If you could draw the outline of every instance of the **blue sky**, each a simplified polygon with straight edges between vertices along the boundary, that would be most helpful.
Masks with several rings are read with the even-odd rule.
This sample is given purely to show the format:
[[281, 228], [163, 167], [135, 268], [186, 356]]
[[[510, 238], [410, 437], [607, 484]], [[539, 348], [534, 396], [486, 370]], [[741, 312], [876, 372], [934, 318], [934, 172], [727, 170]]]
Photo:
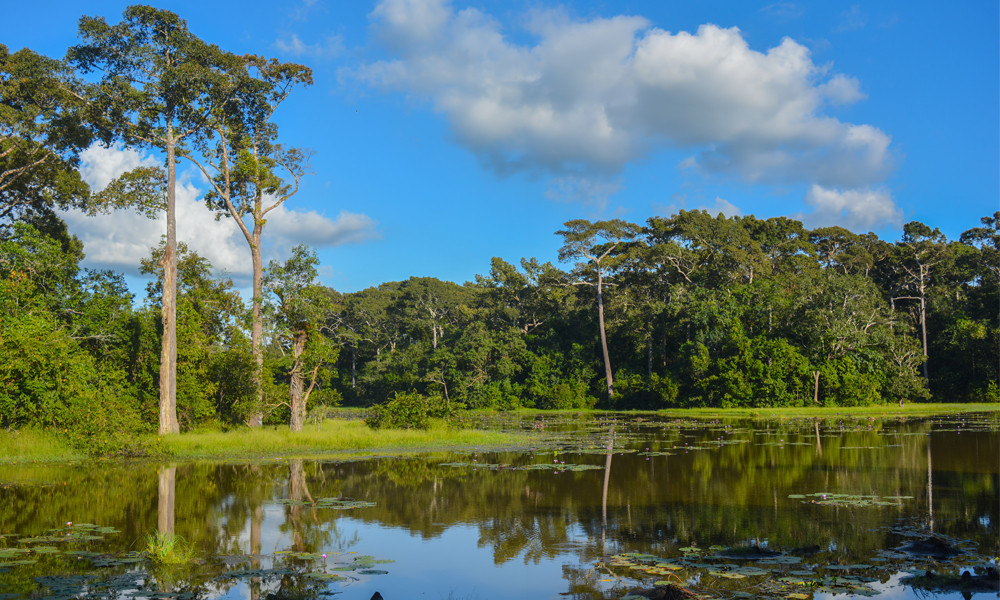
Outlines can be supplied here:
[[[567, 219], [621, 218], [637, 222], [684, 208], [766, 217], [793, 216], [810, 226], [839, 225], [897, 240], [906, 221], [922, 220], [954, 238], [1000, 208], [1000, 107], [1000, 13], [997, 2], [832, 2], [502, 1], [384, 0], [380, 2], [303, 0], [296, 2], [163, 2], [156, 5], [179, 13], [199, 37], [234, 52], [259, 54], [304, 64], [314, 70], [315, 85], [295, 92], [276, 114], [283, 143], [313, 149], [312, 176], [264, 230], [268, 258], [284, 258], [292, 244], [305, 241], [319, 250], [324, 284], [346, 292], [415, 275], [464, 282], [488, 271], [493, 255], [515, 263], [521, 256], [555, 261], [560, 241], [554, 234]], [[117, 22], [127, 2], [37, 2], [10, 3], [0, 24], [0, 43], [60, 57], [76, 40], [77, 19], [84, 13]], [[117, 268], [133, 275], [140, 255], [157, 241], [162, 225], [125, 212], [92, 219], [72, 212], [65, 219], [85, 243], [89, 266]], [[197, 202], [207, 186], [189, 167], [183, 175], [178, 236], [242, 283], [249, 271], [249, 253], [233, 222], [214, 222]], [[84, 154], [84, 176], [97, 187], [129, 165], [159, 160], [154, 151], [96, 148]]]

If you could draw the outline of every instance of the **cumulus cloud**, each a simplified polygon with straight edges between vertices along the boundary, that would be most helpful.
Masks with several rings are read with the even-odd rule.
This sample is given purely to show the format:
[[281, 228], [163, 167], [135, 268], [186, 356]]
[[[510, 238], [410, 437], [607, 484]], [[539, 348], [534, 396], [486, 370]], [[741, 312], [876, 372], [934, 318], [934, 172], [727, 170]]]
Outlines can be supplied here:
[[623, 16], [577, 20], [560, 11], [539, 11], [526, 20], [531, 43], [516, 43], [506, 36], [498, 20], [475, 8], [455, 9], [445, 0], [383, 0], [372, 13], [373, 30], [394, 56], [344, 73], [383, 91], [400, 91], [428, 101], [447, 119], [456, 140], [498, 173], [525, 172], [555, 176], [614, 177], [629, 163], [662, 146], [689, 148], [694, 153], [686, 166], [763, 183], [816, 183], [828, 187], [860, 187], [881, 181], [892, 167], [889, 135], [870, 125], [845, 123], [822, 112], [827, 105], [855, 102], [863, 98], [857, 80], [814, 64], [807, 48], [788, 38], [764, 52], [751, 49], [739, 30], [703, 24], [695, 33], [662, 31], [641, 17]]
[[[151, 248], [157, 245], [166, 231], [165, 216], [149, 219], [133, 210], [119, 210], [103, 215], [89, 216], [78, 210], [69, 210], [61, 214], [71, 231], [83, 241], [86, 255], [85, 265], [92, 268], [107, 268], [137, 275], [140, 259], [149, 256]], [[177, 237], [208, 260], [216, 270], [242, 281], [252, 274], [249, 250], [242, 234], [228, 218], [215, 219], [215, 213], [204, 205], [202, 198], [204, 191], [190, 181], [180, 181], [176, 189]], [[264, 233], [265, 259], [275, 258], [294, 244], [305, 243], [315, 247], [334, 246], [361, 242], [376, 237], [375, 223], [368, 215], [342, 212], [335, 221], [313, 211], [302, 212], [289, 209], [282, 205], [270, 213]], [[100, 190], [115, 177], [136, 166], [157, 164], [157, 160], [128, 149], [91, 147], [81, 154], [81, 175], [96, 190]]]
[[137, 151], [133, 149], [124, 149], [120, 146], [105, 147], [95, 143], [80, 153], [81, 165], [79, 170], [82, 178], [94, 191], [101, 191], [115, 178], [128, 171], [141, 166], [146, 167], [156, 166], [160, 163], [152, 156], [143, 156]]
[[303, 243], [316, 247], [330, 247], [362, 242], [379, 237], [374, 219], [366, 215], [342, 210], [334, 221], [314, 211], [293, 211], [282, 205], [267, 214], [268, 222], [266, 232], [273, 246], [284, 248]]
[[852, 189], [846, 190], [830, 189], [817, 185], [812, 185], [806, 195], [805, 203], [812, 208], [812, 212], [793, 216], [809, 227], [839, 225], [851, 230], [862, 233], [888, 226], [901, 227], [903, 220], [902, 211], [897, 207], [890, 193], [884, 190], [868, 189]]

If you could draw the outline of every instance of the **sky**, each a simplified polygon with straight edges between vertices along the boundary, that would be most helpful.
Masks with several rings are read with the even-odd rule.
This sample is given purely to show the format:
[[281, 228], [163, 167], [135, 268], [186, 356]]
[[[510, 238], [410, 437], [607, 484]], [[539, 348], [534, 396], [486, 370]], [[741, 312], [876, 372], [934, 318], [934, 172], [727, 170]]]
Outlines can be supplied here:
[[[264, 230], [264, 260], [284, 260], [296, 243], [310, 244], [320, 255], [322, 283], [344, 293], [420, 275], [462, 283], [488, 273], [492, 256], [515, 264], [524, 256], [557, 263], [561, 227], [568, 219], [623, 219], [637, 223], [683, 210], [706, 209], [713, 214], [793, 217], [812, 227], [838, 225], [895, 242], [907, 221], [922, 221], [954, 240], [1000, 206], [1000, 3], [990, 0], [943, 3], [919, 0], [866, 2], [704, 1], [353, 0], [157, 2], [187, 20], [192, 33], [231, 52], [257, 54], [311, 67], [315, 84], [295, 90], [275, 115], [281, 143], [312, 150], [311, 168], [298, 193], [272, 214]], [[117, 24], [128, 1], [74, 2], [38, 0], [9, 3], [0, 22], [0, 43], [60, 58], [76, 42], [78, 18], [88, 14]], [[71, 210], [63, 217], [85, 246], [85, 266], [125, 271], [134, 290], [142, 290], [137, 265], [165, 231], [164, 222], [126, 211], [91, 218]], [[189, 164], [180, 164], [178, 237], [245, 288], [250, 274], [250, 252], [235, 223], [214, 217], [200, 202], [209, 185]], [[90, 147], [82, 154], [81, 175], [97, 190], [129, 167], [163, 161], [155, 149]]]

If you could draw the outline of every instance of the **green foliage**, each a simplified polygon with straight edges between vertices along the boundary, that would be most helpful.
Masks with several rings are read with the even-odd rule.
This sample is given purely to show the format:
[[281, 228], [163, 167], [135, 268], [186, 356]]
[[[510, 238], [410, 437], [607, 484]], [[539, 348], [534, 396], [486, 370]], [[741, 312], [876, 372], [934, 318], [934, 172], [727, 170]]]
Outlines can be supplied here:
[[178, 565], [190, 562], [194, 559], [195, 553], [193, 547], [181, 537], [169, 532], [155, 532], [146, 535], [144, 552], [156, 565]]
[[414, 392], [408, 393], [398, 393], [388, 402], [370, 407], [368, 415], [365, 419], [365, 423], [372, 429], [428, 429], [432, 408], [431, 401], [421, 394]]

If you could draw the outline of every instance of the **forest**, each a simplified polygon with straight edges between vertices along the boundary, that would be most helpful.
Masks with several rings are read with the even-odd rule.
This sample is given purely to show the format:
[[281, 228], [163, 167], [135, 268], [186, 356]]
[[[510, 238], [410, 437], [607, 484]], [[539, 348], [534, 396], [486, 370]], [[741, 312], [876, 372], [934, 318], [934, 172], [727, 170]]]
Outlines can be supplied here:
[[[288, 94], [312, 81], [308, 67], [255, 56], [235, 56], [195, 37], [176, 14], [134, 5], [115, 26], [92, 16], [80, 19], [80, 42], [61, 60], [0, 47], [0, 427], [62, 429], [82, 445], [112, 450], [140, 431], [168, 433], [208, 426], [287, 424], [293, 429], [331, 405], [369, 407], [414, 397], [443, 413], [464, 409], [654, 409], [683, 407], [853, 406], [884, 403], [1000, 401], [1000, 210], [951, 240], [930, 224], [907, 222], [898, 241], [830, 226], [808, 229], [794, 219], [714, 216], [698, 209], [636, 222], [571, 220], [553, 235], [559, 265], [524, 257], [517, 265], [495, 257], [473, 281], [460, 284], [417, 276], [348, 294], [321, 285], [316, 251], [298, 245], [287, 259], [264, 264], [260, 248], [268, 211], [293, 198], [308, 169], [308, 152], [280, 144], [275, 115]], [[167, 233], [140, 263], [150, 281], [142, 298], [130, 293], [122, 273], [81, 268], [83, 247], [58, 214], [72, 207], [94, 212], [128, 209], [167, 215]], [[173, 198], [179, 159], [201, 170], [211, 187], [204, 201], [243, 233], [253, 271], [252, 298], [243, 298], [232, 281], [176, 238]], [[164, 166], [127, 172], [103, 190], [90, 190], [79, 174], [79, 153], [94, 143], [161, 151]]]

